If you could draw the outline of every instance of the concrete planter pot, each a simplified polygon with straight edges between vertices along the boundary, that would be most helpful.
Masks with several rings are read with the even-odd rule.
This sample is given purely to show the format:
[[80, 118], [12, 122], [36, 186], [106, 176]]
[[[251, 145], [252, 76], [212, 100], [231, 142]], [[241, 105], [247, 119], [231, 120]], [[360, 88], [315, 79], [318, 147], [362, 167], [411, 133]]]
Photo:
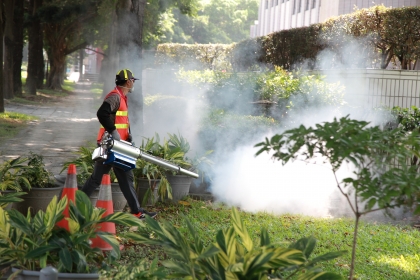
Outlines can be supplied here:
[[[58, 273], [58, 280], [62, 280], [66, 279], [68, 280], [73, 279], [84, 280], [90, 279], [88, 280], [96, 279], [100, 279], [98, 273]], [[40, 278], [41, 272], [39, 271], [22, 270], [14, 279], [19, 280], [39, 280]], [[12, 272], [16, 272], [20, 269], [14, 268], [12, 268]]]
[[[112, 197], [114, 212], [122, 212], [126, 206], [127, 202], [122, 192], [121, 191], [118, 183], [111, 183]], [[95, 191], [91, 194], [90, 199], [91, 201], [93, 206], [96, 206], [96, 204], [98, 197], [100, 188], [98, 188], [94, 190]]]
[[5, 265], [0, 265], [0, 280], [4, 280], [8, 279], [8, 278], [11, 274], [12, 272], [11, 265], [9, 264], [3, 264]]
[[36, 213], [40, 210], [45, 211], [48, 205], [51, 201], [54, 196], [60, 198], [62, 190], [65, 186], [56, 186], [54, 187], [42, 188], [38, 188], [34, 187], [27, 191], [24, 191], [28, 193], [20, 197], [24, 200], [20, 202], [16, 202], [12, 204], [11, 208], [16, 209], [24, 215], [26, 215], [29, 208], [33, 216]]
[[184, 198], [189, 195], [190, 188], [193, 178], [185, 175], [177, 175], [167, 174], [166, 177], [172, 189], [172, 196], [173, 196], [172, 200], [167, 199], [168, 202], [176, 203]]
[[[137, 196], [141, 206], [154, 206], [158, 200], [158, 189], [160, 181], [160, 179], [153, 179], [149, 182], [150, 181], [146, 178], [138, 178], [137, 180], [137, 184], [136, 188]], [[153, 199], [150, 195], [145, 203], [143, 203], [147, 192], [150, 188], [151, 185], [154, 189], [153, 194]]]
[[205, 181], [203, 182], [201, 178], [197, 178], [199, 179], [193, 179], [190, 189], [189, 194], [189, 196], [196, 200], [213, 201], [214, 201], [214, 196], [213, 198], [211, 191], [210, 193], [210, 188], [209, 183]]

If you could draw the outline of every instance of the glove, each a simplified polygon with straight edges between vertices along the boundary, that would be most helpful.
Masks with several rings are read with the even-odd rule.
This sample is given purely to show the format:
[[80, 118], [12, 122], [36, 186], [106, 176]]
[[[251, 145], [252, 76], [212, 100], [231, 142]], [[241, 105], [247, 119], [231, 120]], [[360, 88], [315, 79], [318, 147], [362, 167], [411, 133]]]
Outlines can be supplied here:
[[121, 140], [121, 138], [119, 133], [116, 128], [115, 130], [113, 130], [111, 134], [114, 140]]
[[132, 136], [133, 135], [129, 134], [128, 133], [127, 142], [132, 142], [133, 138], [132, 140]]

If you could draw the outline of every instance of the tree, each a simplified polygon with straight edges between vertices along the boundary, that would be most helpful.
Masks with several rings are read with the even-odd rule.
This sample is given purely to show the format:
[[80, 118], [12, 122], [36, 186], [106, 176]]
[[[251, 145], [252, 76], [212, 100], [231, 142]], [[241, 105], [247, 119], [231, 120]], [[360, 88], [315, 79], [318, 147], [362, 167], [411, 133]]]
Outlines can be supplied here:
[[[209, 27], [213, 29], [220, 34], [224, 34], [224, 36], [229, 41], [219, 42], [221, 43], [227, 43], [238, 42], [249, 37], [249, 27], [258, 16], [258, 2], [254, 0], [236, 0], [232, 1], [216, 0], [212, 0], [209, 5], [204, 7], [204, 14], [208, 15], [209, 19]], [[220, 43], [218, 42], [211, 42], [214, 43]], [[218, 38], [222, 38], [219, 35]]]
[[[1, 42], [3, 42], [4, 35], [5, 21], [6, 21], [5, 16], [5, 0], [0, 0], [0, 34]], [[4, 70], [3, 72], [3, 67], [0, 67], [0, 113], [4, 113], [4, 83], [3, 76]], [[0, 60], [1, 64], [0, 65], [3, 65], [3, 44], [0, 44]]]
[[223, 1], [219, 0], [203, 1], [202, 0], [197, 3], [197, 16], [192, 17], [182, 14], [176, 7], [165, 14], [165, 17], [161, 17], [158, 25], [154, 25], [155, 32], [161, 36], [150, 36], [148, 43], [152, 46], [161, 43], [199, 43], [204, 44], [213, 43], [221, 43], [226, 44], [241, 41], [249, 37], [249, 27], [257, 17], [259, 1], [253, 0], [241, 0]]
[[29, 16], [28, 24], [28, 64], [27, 73], [26, 88], [26, 92], [31, 95], [36, 95], [36, 88], [42, 88], [44, 76], [44, 71], [43, 44], [43, 36], [42, 27], [40, 19], [38, 15], [38, 10], [42, 5], [42, 0], [30, 0], [29, 5], [28, 12]]
[[420, 26], [420, 7], [403, 7], [405, 8], [392, 9], [388, 10], [386, 19], [384, 24], [387, 26], [384, 37], [390, 42], [393, 52], [401, 64], [401, 69], [410, 70], [412, 69], [412, 65], [420, 56], [420, 36], [419, 32]]
[[13, 53], [13, 95], [18, 96], [22, 95], [22, 81], [21, 68], [23, 56], [24, 36], [23, 37], [24, 25], [24, 1], [16, 1], [14, 8], [14, 18], [13, 35], [14, 39], [13, 46], [14, 44]]
[[97, 18], [100, 1], [95, 0], [85, 1], [76, 1], [66, 2], [55, 0], [46, 0], [42, 6], [38, 11], [44, 23], [44, 29], [46, 49], [50, 63], [50, 71], [47, 80], [46, 86], [51, 89], [61, 89], [61, 85], [64, 79], [65, 68], [65, 60], [67, 55], [87, 46], [93, 41], [95, 29], [91, 26]]
[[14, 23], [13, 18], [14, 14], [13, 10], [14, 4], [14, 0], [4, 0], [5, 21], [4, 38], [4, 53], [3, 78], [4, 86], [3, 84], [4, 94], [3, 98], [8, 99], [13, 98], [13, 91], [14, 93], [13, 84], [13, 60], [14, 36], [13, 27]]
[[351, 28], [352, 30], [352, 34], [356, 36], [360, 36], [363, 38], [367, 38], [368, 41], [380, 51], [380, 65], [381, 69], [386, 69], [393, 56], [393, 46], [385, 39], [386, 26], [384, 22], [386, 17], [386, 13], [390, 10], [383, 5], [379, 5], [368, 9], [361, 9], [355, 13], [356, 19], [353, 23]]
[[[273, 152], [272, 157], [285, 164], [290, 161], [301, 160], [308, 162], [319, 160], [329, 165], [336, 180], [337, 187], [349, 204], [355, 216], [355, 224], [353, 240], [352, 256], [349, 279], [353, 279], [355, 264], [355, 258], [359, 220], [362, 215], [376, 211], [404, 206], [415, 207], [414, 213], [420, 213], [420, 182], [419, 165], [410, 163], [410, 159], [419, 157], [420, 140], [418, 131], [408, 133], [401, 129], [383, 129], [378, 126], [369, 126], [369, 122], [353, 120], [345, 116], [339, 120], [317, 124], [315, 128], [302, 126], [275, 135], [270, 139], [266, 138], [264, 142], [259, 143], [255, 146], [260, 148], [257, 155], [263, 152]], [[352, 175], [340, 180], [337, 174], [340, 168], [349, 163], [354, 171]]]

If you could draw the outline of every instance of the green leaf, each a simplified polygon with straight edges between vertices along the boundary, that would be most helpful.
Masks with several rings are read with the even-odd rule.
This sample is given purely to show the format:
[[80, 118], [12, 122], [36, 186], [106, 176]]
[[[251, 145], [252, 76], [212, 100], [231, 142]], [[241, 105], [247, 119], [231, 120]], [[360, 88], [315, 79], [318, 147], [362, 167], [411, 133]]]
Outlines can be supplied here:
[[328, 261], [339, 257], [343, 255], [348, 253], [348, 251], [342, 250], [344, 251], [331, 252], [324, 254], [315, 258], [311, 260], [312, 265], [313, 264], [324, 261]]
[[47, 245], [40, 247], [36, 248], [33, 250], [28, 252], [25, 257], [29, 259], [39, 258], [45, 254], [56, 249], [57, 249], [57, 247], [53, 245]]
[[302, 238], [300, 239], [296, 242], [290, 245], [289, 248], [293, 248], [302, 251], [307, 259], [309, 259], [310, 255], [313, 251], [316, 245], [316, 239], [312, 236], [307, 238]]
[[232, 207], [232, 223], [234, 228], [236, 232], [241, 238], [244, 246], [248, 252], [252, 251], [253, 247], [253, 243], [248, 233], [248, 232], [241, 219], [238, 210], [234, 207]]
[[270, 245], [270, 239], [267, 231], [264, 227], [261, 231], [260, 244], [261, 247]]
[[118, 241], [115, 236], [115, 235], [112, 234], [107, 232], [102, 232], [101, 231], [97, 232], [97, 234], [100, 238], [110, 245], [112, 246], [114, 253], [116, 253], [118, 259], [120, 256], [120, 245]]
[[24, 217], [21, 213], [14, 209], [12, 209], [8, 212], [9, 214], [10, 224], [14, 227], [20, 230], [24, 233], [28, 235], [30, 235], [33, 233], [32, 228], [29, 221]]
[[68, 249], [67, 247], [63, 247], [59, 252], [59, 255], [60, 261], [63, 265], [67, 271], [72, 271], [73, 259], [72, 261], [71, 253]]

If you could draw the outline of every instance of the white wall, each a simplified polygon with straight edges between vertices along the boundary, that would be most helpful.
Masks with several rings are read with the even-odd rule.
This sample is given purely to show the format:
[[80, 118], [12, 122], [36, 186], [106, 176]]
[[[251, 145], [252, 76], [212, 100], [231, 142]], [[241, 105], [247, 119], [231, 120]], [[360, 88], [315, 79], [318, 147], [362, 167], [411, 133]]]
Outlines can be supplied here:
[[[250, 34], [251, 38], [262, 36], [281, 30], [311, 25], [311, 24], [323, 22], [329, 18], [344, 14], [352, 13], [357, 6], [358, 9], [371, 7], [382, 3], [388, 7], [420, 6], [420, 0], [383, 0], [379, 1], [365, 0], [316, 0], [315, 8], [313, 8], [313, 0], [309, 0], [310, 9], [306, 11], [306, 6], [307, 0], [277, 0], [260, 0], [258, 19], [258, 24], [256, 27], [256, 32]], [[294, 3], [302, 5], [300, 11], [294, 15]]]

